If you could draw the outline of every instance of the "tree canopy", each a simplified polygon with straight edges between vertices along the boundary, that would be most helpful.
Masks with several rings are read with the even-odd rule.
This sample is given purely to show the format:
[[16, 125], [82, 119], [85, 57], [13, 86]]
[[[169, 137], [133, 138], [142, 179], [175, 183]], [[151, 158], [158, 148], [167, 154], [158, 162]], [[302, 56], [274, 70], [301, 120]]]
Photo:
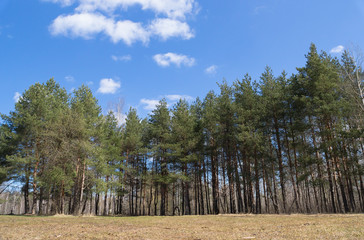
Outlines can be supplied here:
[[70, 94], [52, 79], [43, 84], [35, 83], [21, 95], [12, 112], [1, 115], [2, 121], [0, 128], [0, 183], [12, 180], [21, 185], [22, 203], [19, 213], [47, 214], [146, 215], [207, 214], [230, 213], [319, 213], [364, 212], [364, 127], [363, 69], [349, 52], [344, 52], [341, 61], [324, 52], [318, 53], [316, 46], [312, 44], [306, 57], [306, 64], [289, 77], [285, 71], [276, 76], [268, 65], [256, 82], [248, 74], [229, 85], [225, 80], [219, 84], [219, 93], [210, 91], [202, 100], [198, 98], [192, 102], [182, 99], [170, 107], [163, 98], [147, 118], [141, 119], [134, 108], [129, 108], [125, 124], [119, 125], [114, 113], [101, 114], [101, 108], [89, 88], [83, 85]]

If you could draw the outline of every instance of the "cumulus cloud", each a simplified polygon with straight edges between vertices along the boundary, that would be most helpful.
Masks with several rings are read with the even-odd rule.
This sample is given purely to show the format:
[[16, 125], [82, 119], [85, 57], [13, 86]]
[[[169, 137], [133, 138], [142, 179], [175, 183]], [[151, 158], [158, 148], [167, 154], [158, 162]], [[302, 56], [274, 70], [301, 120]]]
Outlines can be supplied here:
[[175, 64], [178, 68], [179, 67], [182, 65], [184, 65], [190, 67], [194, 65], [195, 63], [195, 59], [191, 57], [189, 57], [185, 55], [178, 54], [169, 52], [170, 53], [162, 54], [157, 54], [153, 56], [154, 61], [160, 66], [165, 67], [167, 67], [171, 65], [171, 64]]
[[75, 1], [76, 0], [43, 0], [41, 1], [47, 2], [58, 3], [62, 5], [63, 6], [68, 6], [72, 5]]
[[15, 92], [14, 97], [13, 95], [13, 100], [16, 102], [18, 102], [21, 96], [22, 95], [18, 92]]
[[144, 98], [140, 100], [140, 104], [144, 105], [143, 109], [144, 108], [146, 110], [154, 110], [156, 107], [157, 104], [158, 106], [159, 100], [153, 99], [146, 99]]
[[133, 58], [129, 55], [118, 56], [112, 55], [111, 57], [113, 61], [124, 61], [126, 62], [131, 60]]
[[[128, 45], [130, 45], [138, 41], [147, 44], [153, 36], [166, 40], [173, 37], [178, 37], [186, 40], [194, 37], [194, 33], [186, 21], [186, 16], [194, 13], [194, 10], [198, 8], [194, 0], [100, 0], [45, 0], [56, 3], [60, 3], [64, 5], [70, 5], [75, 1], [79, 3], [75, 10], [75, 12], [67, 15], [61, 15], [54, 19], [49, 28], [52, 35], [61, 35], [69, 37], [80, 37], [86, 39], [90, 39], [100, 34], [108, 36], [112, 42], [117, 43], [121, 41]], [[132, 21], [127, 19], [117, 19], [122, 16], [119, 11], [127, 11], [128, 7], [140, 6], [142, 11], [149, 11], [154, 12], [156, 17], [153, 19], [148, 19], [145, 23]]]
[[62, 15], [57, 17], [49, 27], [51, 34], [56, 35], [63, 35], [68, 36], [75, 37], [79, 36], [87, 39], [91, 38], [94, 34], [98, 34], [114, 24], [113, 22], [107, 19], [103, 15], [99, 14], [81, 13], [82, 14], [66, 15]]
[[212, 65], [210, 66], [205, 69], [205, 73], [208, 74], [216, 74], [217, 72], [217, 68], [219, 68], [215, 65]]
[[178, 21], [179, 20], [165, 18], [165, 19], [155, 19], [149, 27], [150, 33], [154, 35], [159, 36], [164, 40], [166, 40], [172, 37], [181, 37], [182, 39], [186, 39], [186, 40], [191, 38], [195, 36], [194, 35], [191, 30], [188, 24], [184, 22]]
[[121, 83], [119, 82], [117, 82], [110, 78], [111, 79], [107, 79], [105, 78], [100, 80], [100, 86], [97, 92], [104, 94], [112, 94], [116, 93], [117, 90], [121, 87]]
[[110, 38], [112, 42], [116, 43], [122, 40], [125, 44], [130, 45], [136, 41], [140, 41], [146, 44], [149, 40], [149, 33], [144, 29], [140, 23], [136, 23], [128, 20], [120, 21], [115, 21], [114, 19], [106, 17], [104, 15], [97, 13], [76, 13], [78, 14], [66, 15], [62, 15], [57, 17], [50, 26], [49, 29], [52, 35], [62, 35], [72, 37], [81, 37], [85, 39], [91, 39], [96, 35], [102, 33], [106, 35]]
[[344, 50], [345, 48], [343, 47], [345, 46], [339, 45], [335, 47], [330, 50], [330, 53], [342, 53]]
[[179, 95], [175, 94], [177, 95], [168, 95], [164, 96], [167, 97], [165, 98], [171, 101], [177, 101], [181, 99], [184, 99], [188, 101], [194, 100], [192, 99], [194, 98], [188, 95]]
[[197, 4], [194, 0], [80, 0], [80, 5], [75, 9], [78, 11], [85, 12], [100, 10], [105, 12], [112, 13], [118, 10], [127, 10], [127, 8], [132, 6], [139, 5], [142, 10], [148, 10], [152, 11], [157, 14], [167, 15], [170, 18], [174, 18], [185, 19], [186, 15], [192, 13]]

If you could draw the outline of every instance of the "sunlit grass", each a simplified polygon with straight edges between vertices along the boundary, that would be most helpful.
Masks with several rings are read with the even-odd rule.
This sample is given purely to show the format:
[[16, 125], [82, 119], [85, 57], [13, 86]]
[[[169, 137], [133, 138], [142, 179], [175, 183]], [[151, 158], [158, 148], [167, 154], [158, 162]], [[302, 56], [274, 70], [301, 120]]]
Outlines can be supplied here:
[[0, 216], [0, 239], [124, 239], [364, 239], [364, 214], [354, 215], [234, 215], [200, 216], [162, 217], [80, 217], [58, 216], [41, 217], [25, 216]]

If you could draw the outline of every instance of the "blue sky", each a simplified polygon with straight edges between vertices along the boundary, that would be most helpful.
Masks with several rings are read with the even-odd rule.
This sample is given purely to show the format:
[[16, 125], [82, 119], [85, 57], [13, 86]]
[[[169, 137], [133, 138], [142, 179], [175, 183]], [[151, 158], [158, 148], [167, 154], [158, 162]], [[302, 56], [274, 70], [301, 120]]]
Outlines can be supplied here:
[[259, 78], [266, 65], [270, 65], [277, 76], [284, 70], [291, 74], [295, 72], [295, 68], [305, 65], [305, 56], [312, 41], [321, 50], [331, 52], [335, 56], [340, 56], [340, 51], [353, 45], [363, 48], [364, 30], [364, 1], [312, 0], [230, 0], [226, 1], [202, 0], [0, 0], [0, 112], [6, 114], [14, 108], [16, 93], [22, 93], [31, 85], [37, 82], [44, 82], [52, 77], [69, 91], [87, 83], [93, 91], [105, 113], [113, 103], [123, 99], [124, 105], [122, 112], [126, 113], [130, 106], [136, 107], [141, 116], [146, 116], [156, 102], [164, 96], [171, 105], [181, 96], [191, 100], [197, 97], [203, 98], [209, 90], [217, 90], [216, 82], [221, 82], [224, 78], [230, 83], [248, 73], [255, 79]]

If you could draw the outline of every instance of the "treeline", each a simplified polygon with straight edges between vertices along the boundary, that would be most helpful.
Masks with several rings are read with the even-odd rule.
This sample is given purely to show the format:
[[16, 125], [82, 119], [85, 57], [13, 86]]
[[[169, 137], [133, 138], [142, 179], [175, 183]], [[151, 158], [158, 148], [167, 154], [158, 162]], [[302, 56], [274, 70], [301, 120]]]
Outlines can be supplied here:
[[203, 100], [197, 98], [191, 105], [183, 99], [170, 108], [162, 99], [147, 119], [140, 119], [133, 107], [129, 110], [125, 125], [119, 126], [113, 112], [104, 116], [89, 88], [83, 85], [70, 95], [52, 79], [43, 84], [37, 83], [24, 92], [10, 114], [2, 116], [0, 143], [1, 182], [12, 180], [21, 186], [24, 213], [40, 214], [153, 215], [244, 213], [331, 213], [364, 212], [364, 163], [363, 132], [364, 114], [363, 75], [362, 68], [349, 52], [344, 52], [340, 61], [323, 52], [318, 53], [313, 43], [306, 57], [307, 64], [290, 77], [284, 72], [277, 77], [268, 66], [257, 82], [248, 75], [230, 85], [225, 82], [219, 83], [220, 93], [209, 92]]

